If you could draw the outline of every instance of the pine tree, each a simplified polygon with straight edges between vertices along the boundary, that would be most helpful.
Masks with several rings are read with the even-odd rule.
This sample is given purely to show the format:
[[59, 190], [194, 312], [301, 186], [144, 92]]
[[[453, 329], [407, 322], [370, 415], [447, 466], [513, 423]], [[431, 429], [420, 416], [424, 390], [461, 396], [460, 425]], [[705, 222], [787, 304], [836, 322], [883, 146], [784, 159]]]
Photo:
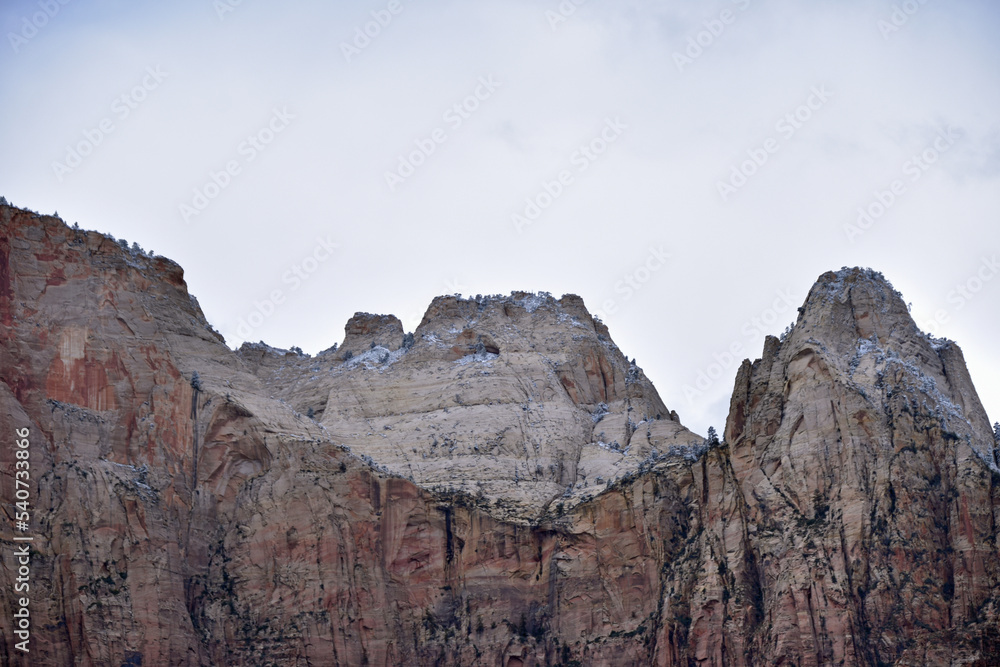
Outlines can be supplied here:
[[993, 454], [994, 462], [997, 466], [1000, 466], [1000, 422], [994, 422], [994, 437], [995, 441]]
[[710, 426], [708, 432], [706, 440], [706, 444], [710, 446], [714, 446], [719, 444], [719, 439], [716, 431], [714, 427]]

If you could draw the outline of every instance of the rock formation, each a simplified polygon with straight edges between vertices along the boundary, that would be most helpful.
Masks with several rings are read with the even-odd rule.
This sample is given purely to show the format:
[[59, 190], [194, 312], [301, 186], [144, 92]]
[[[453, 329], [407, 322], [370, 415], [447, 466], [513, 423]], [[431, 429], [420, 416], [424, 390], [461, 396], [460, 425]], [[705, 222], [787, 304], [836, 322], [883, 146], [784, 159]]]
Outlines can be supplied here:
[[709, 443], [687, 430], [576, 296], [442, 297], [434, 300], [416, 331], [407, 335], [396, 317], [356, 314], [342, 343], [314, 357], [257, 344], [230, 351], [187, 292], [180, 266], [99, 234], [70, 229], [58, 219], [0, 205], [0, 493], [7, 518], [14, 517], [14, 429], [31, 428], [31, 654], [15, 650], [13, 528], [3, 529], [0, 574], [0, 665], [614, 665], [1000, 665], [1000, 473], [996, 440], [956, 344], [922, 335], [888, 281], [870, 270], [852, 269], [821, 275], [784, 340], [767, 338], [761, 359], [740, 367], [722, 443]]
[[244, 345], [238, 353], [275, 396], [321, 423], [333, 440], [376, 462], [380, 467], [427, 488], [465, 493], [498, 518], [529, 525], [554, 506], [572, 507], [664, 453], [700, 446], [704, 439], [688, 431], [665, 406], [638, 366], [627, 360], [611, 340], [605, 325], [590, 316], [579, 297], [568, 295], [557, 301], [550, 296], [515, 293], [509, 297], [435, 298], [414, 334], [405, 335], [397, 318], [358, 313], [347, 323], [344, 343], [313, 358], [259, 345]]

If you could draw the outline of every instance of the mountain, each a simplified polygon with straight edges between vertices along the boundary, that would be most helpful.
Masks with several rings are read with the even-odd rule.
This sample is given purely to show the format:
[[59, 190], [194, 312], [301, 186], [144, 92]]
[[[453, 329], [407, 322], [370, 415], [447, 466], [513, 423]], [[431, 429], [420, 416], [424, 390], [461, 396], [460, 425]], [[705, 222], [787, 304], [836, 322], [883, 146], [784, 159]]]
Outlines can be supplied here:
[[272, 394], [302, 414], [312, 414], [333, 440], [376, 462], [382, 469], [429, 489], [461, 493], [493, 516], [528, 526], [560, 506], [568, 510], [672, 449], [698, 447], [704, 440], [681, 425], [634, 362], [629, 362], [610, 338], [607, 328], [588, 313], [580, 298], [515, 293], [508, 297], [440, 297], [434, 300], [414, 333], [406, 335], [398, 318], [358, 313], [347, 323], [344, 343], [313, 358], [255, 344], [244, 344], [238, 354]]
[[[0, 416], [3, 507], [9, 518], [0, 577], [0, 664], [65, 665], [720, 665], [1000, 665], [1000, 473], [996, 440], [956, 344], [921, 334], [886, 278], [868, 269], [822, 274], [784, 339], [767, 338], [761, 358], [740, 367], [722, 442], [707, 441], [686, 429], [577, 296], [527, 295], [435, 299], [412, 335], [394, 317], [359, 313], [347, 323], [344, 341], [315, 357], [253, 343], [233, 352], [209, 325], [175, 263], [31, 211], [0, 205]], [[29, 530], [15, 533], [17, 457], [14, 433], [29, 428], [31, 520]], [[16, 551], [30, 534], [30, 655], [19, 652]]]

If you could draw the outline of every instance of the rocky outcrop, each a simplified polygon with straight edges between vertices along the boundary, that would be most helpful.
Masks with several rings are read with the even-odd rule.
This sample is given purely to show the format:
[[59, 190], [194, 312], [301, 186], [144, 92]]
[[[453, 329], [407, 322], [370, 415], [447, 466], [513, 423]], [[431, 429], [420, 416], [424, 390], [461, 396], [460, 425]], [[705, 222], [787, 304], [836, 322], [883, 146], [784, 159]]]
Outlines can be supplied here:
[[[768, 339], [762, 359], [739, 370], [726, 431], [730, 464], [741, 495], [741, 509], [755, 555], [756, 576], [762, 587], [764, 613], [750, 641], [754, 653], [776, 664], [967, 664], [978, 656], [982, 664], [996, 664], [1000, 651], [996, 627], [1000, 570], [997, 563], [1000, 477], [993, 434], [956, 344], [922, 335], [909, 316], [903, 300], [880, 275], [859, 269], [824, 274], [811, 292], [790, 335], [783, 341]], [[737, 548], [730, 559], [738, 573], [743, 549]]]
[[[69, 229], [59, 220], [2, 205], [0, 216], [0, 430], [30, 427], [32, 480], [31, 655], [14, 650], [13, 544], [5, 530], [0, 575], [0, 664], [65, 665], [832, 665], [996, 665], [998, 660], [1000, 474], [994, 437], [956, 344], [921, 335], [888, 281], [869, 270], [851, 269], [821, 276], [784, 340], [768, 338], [761, 359], [740, 368], [723, 441], [711, 444], [686, 430], [577, 297], [537, 295], [436, 299], [411, 337], [393, 316], [355, 315], [341, 344], [313, 357], [256, 343], [233, 353], [209, 326], [175, 264], [95, 233]], [[14, 449], [0, 448], [4, 511], [13, 516]]]
[[[266, 396], [263, 386], [228, 351], [187, 292], [180, 267], [161, 257], [148, 257], [98, 233], [68, 229], [61, 221], [4, 206], [0, 212], [0, 423], [5, 440], [0, 452], [4, 511], [13, 519], [15, 457], [11, 438], [15, 429], [29, 427], [34, 536], [30, 599], [33, 626], [31, 664], [122, 664], [131, 655], [142, 656], [145, 664], [199, 664], [205, 654], [189, 608], [192, 573], [208, 567], [211, 543], [233, 509], [236, 493], [253, 475], [270, 466], [282, 438], [323, 438], [322, 429]], [[15, 566], [7, 530], [3, 557], [0, 660], [18, 664], [11, 628]]]
[[625, 357], [611, 339], [605, 326], [588, 313], [580, 297], [514, 293], [508, 297], [436, 298], [414, 333], [405, 335], [397, 318], [357, 313], [347, 324], [344, 343], [314, 358], [247, 344], [239, 352], [275, 396], [322, 424], [333, 439], [389, 471], [428, 489], [460, 491], [476, 498], [479, 506], [498, 518], [524, 524], [535, 522], [560, 503], [566, 509], [603, 491], [608, 486], [669, 451], [688, 450], [704, 440], [687, 430], [664, 404], [639, 367]]

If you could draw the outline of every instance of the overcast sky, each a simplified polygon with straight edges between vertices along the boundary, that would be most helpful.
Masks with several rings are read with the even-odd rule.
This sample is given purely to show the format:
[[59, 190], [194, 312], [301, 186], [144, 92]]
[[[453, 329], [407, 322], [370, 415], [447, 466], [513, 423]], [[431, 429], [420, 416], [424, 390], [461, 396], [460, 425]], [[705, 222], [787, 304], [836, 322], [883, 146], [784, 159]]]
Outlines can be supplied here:
[[170, 2], [8, 0], [2, 3], [0, 192], [13, 203], [127, 239], [179, 262], [208, 319], [235, 348], [246, 338], [315, 353], [343, 339], [343, 325], [355, 311], [397, 314], [411, 331], [434, 295], [543, 291], [579, 294], [606, 322], [616, 343], [645, 370], [669, 406], [696, 432], [723, 425], [738, 361], [760, 355], [764, 333], [780, 334], [820, 273], [847, 265], [878, 268], [903, 292], [922, 328], [959, 341], [990, 418], [1000, 419], [1000, 351], [997, 346], [1000, 256], [1000, 6], [987, 0], [658, 2], [651, 0], [565, 2], [386, 0], [347, 3], [186, 0]]

